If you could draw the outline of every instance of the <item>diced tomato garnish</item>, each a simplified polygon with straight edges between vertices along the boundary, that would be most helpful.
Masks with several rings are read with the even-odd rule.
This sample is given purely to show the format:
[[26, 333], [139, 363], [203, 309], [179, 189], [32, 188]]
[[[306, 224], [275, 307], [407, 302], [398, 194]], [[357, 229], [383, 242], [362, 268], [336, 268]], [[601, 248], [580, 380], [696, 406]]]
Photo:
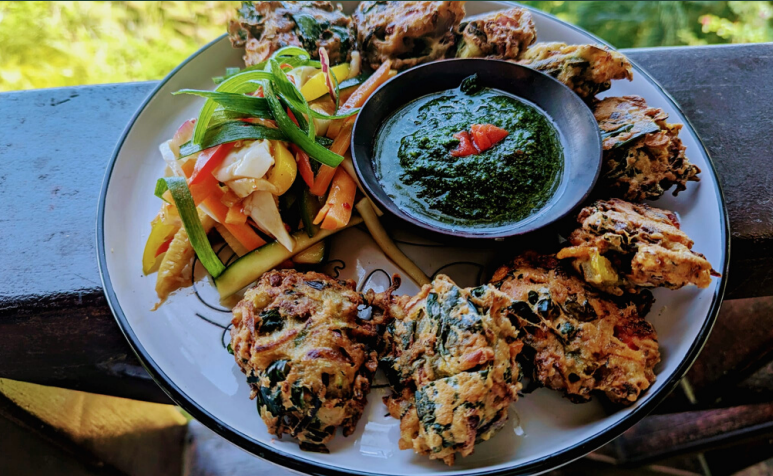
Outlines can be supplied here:
[[194, 185], [202, 181], [208, 175], [209, 175], [219, 166], [234, 147], [234, 142], [222, 144], [218, 146], [207, 149], [200, 154], [196, 162], [193, 172], [189, 181], [189, 185]]
[[462, 131], [453, 135], [454, 138], [458, 139], [460, 142], [458, 146], [455, 150], [451, 151], [451, 155], [455, 157], [464, 157], [477, 154], [478, 150], [474, 146], [469, 133], [466, 131]]
[[472, 136], [475, 145], [478, 151], [482, 152], [491, 148], [492, 144], [487, 135], [483, 129], [483, 126], [476, 124], [471, 126]]
[[[495, 144], [499, 142], [509, 135], [508, 131], [491, 124], [485, 124], [481, 126], [493, 146]], [[472, 127], [474, 132], [475, 126], [474, 124]]]

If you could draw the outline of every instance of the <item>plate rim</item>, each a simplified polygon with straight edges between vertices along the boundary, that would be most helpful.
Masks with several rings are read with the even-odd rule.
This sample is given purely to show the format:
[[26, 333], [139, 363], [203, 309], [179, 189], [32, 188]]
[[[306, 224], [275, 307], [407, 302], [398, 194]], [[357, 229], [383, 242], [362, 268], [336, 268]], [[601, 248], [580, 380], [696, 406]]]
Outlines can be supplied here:
[[[306, 474], [322, 476], [347, 476], [356, 475], [379, 476], [385, 473], [351, 471], [343, 468], [286, 454], [248, 436], [223, 422], [188, 396], [163, 371], [140, 343], [122, 309], [112, 284], [107, 267], [104, 234], [105, 203], [112, 173], [119, 154], [129, 133], [148, 104], [177, 72], [205, 51], [225, 38], [228, 34], [222, 34], [199, 49], [171, 71], [150, 91], [125, 127], [114, 149], [103, 178], [96, 219], [97, 264], [106, 300], [122, 333], [143, 367], [171, 400], [220, 436], [255, 455], [271, 462]], [[704, 153], [716, 183], [716, 192], [722, 224], [721, 239], [725, 244], [720, 281], [714, 293], [707, 317], [686, 355], [669, 378], [645, 402], [615, 423], [573, 445], [518, 466], [495, 469], [469, 470], [466, 474], [480, 476], [515, 475], [548, 471], [569, 463], [612, 441], [647, 415], [671, 393], [694, 363], [704, 346], [716, 321], [725, 294], [730, 258], [730, 224], [724, 192], [713, 159], [700, 136], [681, 107], [662, 85], [629, 57], [633, 69], [653, 84], [683, 117]], [[612, 48], [610, 44], [577, 26], [534, 8], [512, 2], [496, 2], [504, 5], [513, 4], [529, 10], [532, 14], [548, 18], [592, 38], [597, 42]]]

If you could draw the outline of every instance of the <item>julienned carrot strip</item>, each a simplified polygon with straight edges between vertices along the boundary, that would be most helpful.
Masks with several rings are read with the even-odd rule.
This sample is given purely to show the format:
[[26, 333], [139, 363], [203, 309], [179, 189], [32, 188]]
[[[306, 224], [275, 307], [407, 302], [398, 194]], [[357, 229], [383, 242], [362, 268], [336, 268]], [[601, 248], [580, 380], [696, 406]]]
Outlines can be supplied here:
[[197, 206], [210, 196], [215, 195], [219, 198], [223, 193], [218, 184], [218, 181], [210, 174], [206, 174], [209, 175], [198, 183], [189, 186], [190, 192], [195, 204]]
[[356, 192], [357, 188], [356, 184], [344, 169], [339, 167], [336, 171], [326, 203], [314, 219], [315, 224], [322, 223], [321, 228], [327, 230], [333, 230], [346, 226], [350, 220]]
[[[382, 84], [392, 77], [391, 71], [391, 61], [387, 60], [363, 83], [351, 94], [339, 111], [341, 115], [352, 109], [361, 107], [374, 91]], [[352, 118], [333, 120], [328, 129], [326, 136], [332, 139], [336, 139], [343, 129], [345, 122]]]
[[361, 107], [374, 91], [389, 78], [389, 74], [391, 69], [391, 60], [387, 60], [353, 93], [341, 108], [340, 113], [344, 113], [355, 108]]
[[[355, 117], [354, 116], [344, 120], [343, 127], [331, 146], [330, 150], [335, 153], [343, 156], [349, 150]], [[318, 171], [312, 187], [310, 187], [310, 193], [321, 197], [327, 190], [330, 183], [333, 178], [337, 168], [332, 168], [323, 164]]]
[[229, 208], [225, 219], [224, 224], [245, 224], [247, 220], [248, 216], [242, 212], [241, 208], [241, 204], [237, 204]]
[[309, 190], [311, 194], [318, 196], [324, 195], [332, 180], [338, 167], [330, 167], [325, 165], [321, 165], [314, 180], [313, 186]]
[[[290, 145], [292, 150], [295, 154], [295, 157], [299, 172], [302, 178], [309, 188], [313, 187], [314, 183], [314, 174], [311, 168], [309, 155], [295, 144], [291, 143]], [[321, 167], [328, 167], [324, 165]]]
[[249, 251], [251, 251], [265, 244], [265, 243], [250, 226], [245, 223], [240, 224], [228, 223], [227, 218], [230, 210], [220, 200], [220, 196], [214, 194], [207, 197], [202, 203], [229, 232]]

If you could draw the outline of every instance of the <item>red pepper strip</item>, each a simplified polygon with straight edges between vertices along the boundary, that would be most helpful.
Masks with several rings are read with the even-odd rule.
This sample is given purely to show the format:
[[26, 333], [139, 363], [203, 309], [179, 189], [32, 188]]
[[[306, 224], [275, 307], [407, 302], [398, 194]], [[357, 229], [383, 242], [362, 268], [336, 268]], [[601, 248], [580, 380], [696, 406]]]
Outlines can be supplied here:
[[169, 247], [174, 238], [173, 236], [172, 238], [170, 238], [160, 245], [155, 254], [155, 257], [157, 257], [168, 250]]
[[263, 98], [264, 96], [263, 90], [262, 86], [259, 86], [257, 90], [251, 94], [255, 97]]
[[290, 119], [294, 122], [296, 126], [300, 127], [300, 126], [296, 118], [290, 109], [289, 106], [286, 110], [287, 113]]
[[291, 144], [291, 148], [294, 153], [300, 175], [309, 188], [313, 187], [314, 181], [314, 174], [311, 168], [310, 161], [308, 154], [295, 144]]
[[234, 142], [222, 144], [218, 146], [210, 148], [202, 152], [198, 158], [193, 172], [189, 181], [189, 185], [195, 185], [202, 182], [206, 176], [211, 176], [211, 173], [219, 166], [234, 147]]
[[462, 131], [453, 135], [454, 138], [458, 139], [460, 142], [457, 148], [449, 153], [455, 157], [464, 157], [477, 154], [478, 152], [474, 146], [469, 133], [466, 131]]
[[480, 153], [491, 148], [492, 144], [481, 125], [476, 124], [471, 126], [472, 136], [475, 147], [477, 148]]

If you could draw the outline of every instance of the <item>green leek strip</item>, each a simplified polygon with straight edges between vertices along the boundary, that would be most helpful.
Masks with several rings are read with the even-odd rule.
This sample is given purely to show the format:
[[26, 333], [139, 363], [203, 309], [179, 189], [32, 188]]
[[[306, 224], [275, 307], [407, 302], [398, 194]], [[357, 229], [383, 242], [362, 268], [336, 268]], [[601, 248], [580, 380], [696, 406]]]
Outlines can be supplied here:
[[180, 154], [181, 158], [224, 143], [233, 142], [239, 140], [257, 140], [262, 139], [288, 141], [287, 137], [281, 130], [268, 127], [258, 124], [251, 124], [240, 121], [234, 121], [221, 124], [208, 130], [200, 144], [196, 144], [191, 141], [184, 144], [180, 147]]
[[210, 99], [229, 111], [238, 112], [261, 118], [272, 118], [272, 116], [266, 100], [263, 98], [233, 93], [224, 92], [184, 89], [173, 93], [174, 95], [183, 94], [187, 94], [194, 95]]
[[[287, 77], [284, 71], [279, 67], [279, 63], [272, 59], [270, 63], [272, 72], [274, 76], [277, 87], [281, 91], [288, 97], [294, 97], [299, 100], [300, 112], [305, 113], [308, 119], [307, 124], [307, 136], [313, 141], [316, 135], [314, 120], [311, 120], [312, 115], [312, 111], [305, 98], [295, 86]], [[299, 114], [295, 114], [297, 120]]]
[[310, 57], [310, 54], [304, 49], [300, 47], [294, 46], [286, 46], [281, 48], [275, 52], [271, 55], [270, 59], [275, 59], [282, 56], [303, 56]]
[[232, 111], [229, 111], [221, 106], [216, 109], [211, 117], [210, 122], [209, 129], [216, 127], [224, 123], [230, 122], [237, 121], [241, 119], [250, 117], [250, 115]]
[[[216, 88], [215, 92], [238, 93], [242, 93], [256, 91], [258, 84], [254, 81], [274, 78], [269, 72], [255, 71], [251, 71], [238, 74], [224, 81]], [[218, 104], [213, 99], [207, 99], [199, 114], [194, 130], [192, 142], [196, 144], [201, 144], [207, 129], [209, 125], [209, 121]]]
[[166, 177], [158, 180], [156, 187], [156, 192], [163, 188], [167, 188], [171, 193], [192, 247], [202, 264], [213, 278], [220, 276], [226, 268], [213, 250], [198, 216], [197, 210], [185, 179], [181, 177]]
[[281, 131], [284, 132], [289, 139], [303, 150], [312, 158], [321, 163], [332, 167], [336, 167], [343, 161], [343, 157], [331, 151], [314, 141], [309, 139], [305, 132], [296, 126], [284, 111], [279, 100], [275, 94], [274, 89], [270, 81], [264, 81], [264, 94], [268, 101], [270, 107], [277, 123]]
[[353, 78], [347, 79], [342, 81], [339, 85], [339, 89], [343, 90], [348, 88], [358, 86], [365, 82], [371, 75], [371, 73], [363, 73]]

